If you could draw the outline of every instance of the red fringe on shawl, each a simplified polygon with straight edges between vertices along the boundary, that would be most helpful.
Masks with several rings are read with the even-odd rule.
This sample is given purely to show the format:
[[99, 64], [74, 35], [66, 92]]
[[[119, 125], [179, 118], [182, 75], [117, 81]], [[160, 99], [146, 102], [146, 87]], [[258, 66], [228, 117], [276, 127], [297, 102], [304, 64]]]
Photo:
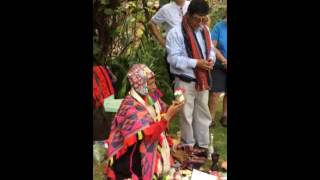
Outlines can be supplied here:
[[112, 180], [116, 180], [116, 176], [114, 172], [109, 166], [105, 166], [104, 170], [104, 174], [108, 177], [108, 180], [110, 178]]
[[130, 147], [131, 145], [135, 145], [133, 144], [137, 143], [138, 139], [137, 139], [136, 135], [133, 135], [129, 137], [124, 140], [124, 146], [116, 153], [115, 157], [116, 159], [120, 158], [123, 154], [125, 154], [129, 146]]

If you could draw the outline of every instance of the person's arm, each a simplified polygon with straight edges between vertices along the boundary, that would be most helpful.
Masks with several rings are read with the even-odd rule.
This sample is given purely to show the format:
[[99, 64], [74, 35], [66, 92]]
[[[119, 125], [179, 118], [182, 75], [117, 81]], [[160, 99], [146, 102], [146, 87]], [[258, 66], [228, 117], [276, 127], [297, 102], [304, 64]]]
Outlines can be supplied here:
[[[210, 41], [211, 45], [211, 47], [208, 59], [212, 62], [212, 67], [216, 61], [216, 56], [215, 47], [212, 41]], [[208, 31], [210, 30], [208, 29], [210, 28], [206, 27]], [[211, 40], [211, 34], [209, 34], [210, 38]]]
[[[223, 64], [226, 64], [227, 63], [227, 59], [226, 59], [218, 48], [216, 48], [215, 49], [215, 51], [217, 59], [218, 60]], [[218, 46], [218, 44], [217, 40], [213, 40], [212, 42], [213, 42], [214, 47], [216, 47]]]
[[158, 27], [157, 28], [157, 24], [155, 24], [151, 19], [148, 24], [148, 26], [151, 31], [151, 33], [156, 39], [160, 44], [163, 47], [165, 47], [165, 42], [166, 44], [165, 40], [162, 35]]
[[170, 121], [181, 108], [183, 107], [184, 103], [185, 102], [174, 101], [172, 105], [168, 108], [168, 110], [159, 122], [157, 122], [151, 125], [143, 131], [146, 139], [147, 141], [151, 141], [152, 142], [158, 139], [161, 133], [165, 130], [167, 126]]
[[161, 45], [161, 46], [165, 47], [165, 40], [162, 35], [158, 27], [158, 26], [167, 21], [166, 13], [165, 12], [166, 10], [165, 5], [164, 7], [160, 8], [158, 12], [152, 17], [148, 23], [148, 27], [151, 31], [151, 33]]
[[168, 121], [164, 119], [161, 119], [160, 121], [153, 124], [148, 127], [143, 131], [146, 139], [146, 141], [152, 142], [158, 139], [158, 138], [163, 131], [165, 131], [166, 128], [168, 124]]
[[217, 24], [215, 27], [214, 25], [213, 31], [212, 29], [211, 36], [212, 42], [215, 48], [216, 59], [219, 61], [226, 67], [227, 61], [227, 60], [223, 55], [219, 49], [217, 47], [218, 45], [219, 33], [220, 30]]
[[166, 47], [168, 54], [168, 58], [167, 60], [169, 64], [178, 69], [194, 68], [197, 67], [207, 70], [211, 69], [212, 68], [210, 64], [206, 61], [201, 59], [196, 59], [190, 58], [186, 56], [184, 51], [185, 51], [184, 46], [182, 46], [183, 42], [183, 37], [180, 36], [175, 29], [173, 29], [169, 31], [169, 32], [166, 39]]

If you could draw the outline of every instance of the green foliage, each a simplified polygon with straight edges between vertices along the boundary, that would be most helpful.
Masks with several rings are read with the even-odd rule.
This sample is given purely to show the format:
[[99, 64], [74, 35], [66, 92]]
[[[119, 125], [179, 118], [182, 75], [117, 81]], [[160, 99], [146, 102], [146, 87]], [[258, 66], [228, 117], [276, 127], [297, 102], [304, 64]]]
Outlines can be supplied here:
[[109, 4], [109, 0], [100, 0], [101, 4], [105, 5]]
[[170, 0], [159, 0], [160, 6], [164, 6], [162, 5], [166, 4], [170, 2]]
[[227, 5], [222, 3], [216, 3], [211, 6], [211, 13], [209, 15], [211, 21], [209, 25], [210, 29], [211, 28], [219, 21], [223, 19], [226, 15], [226, 13]]
[[131, 46], [140, 38], [136, 35], [141, 29], [141, 24], [148, 21], [153, 10], [147, 7], [145, 0], [134, 0], [130, 1], [122, 0], [118, 1], [102, 0], [95, 0], [93, 7], [93, 38], [94, 57], [99, 61], [98, 64], [105, 64], [109, 61], [122, 55], [127, 53], [129, 46]]
[[146, 64], [156, 75], [157, 85], [163, 93], [164, 97], [163, 96], [164, 101], [170, 104], [173, 98], [173, 94], [171, 89], [171, 85], [164, 58], [165, 54], [164, 48], [160, 47], [158, 43], [150, 37], [148, 37], [145, 33], [140, 40], [139, 45], [137, 49], [130, 49], [131, 53], [127, 55], [119, 57], [115, 59], [111, 62], [111, 66], [112, 70], [118, 78], [118, 82], [116, 84], [116, 88], [118, 91], [117, 98], [123, 98], [129, 90], [130, 86], [126, 76], [129, 68], [134, 64]]
[[97, 56], [97, 54], [101, 52], [101, 49], [97, 42], [97, 37], [94, 36], [93, 39], [93, 55], [96, 56]]
[[113, 14], [113, 10], [109, 8], [107, 8], [104, 10], [104, 14], [108, 16], [112, 15]]

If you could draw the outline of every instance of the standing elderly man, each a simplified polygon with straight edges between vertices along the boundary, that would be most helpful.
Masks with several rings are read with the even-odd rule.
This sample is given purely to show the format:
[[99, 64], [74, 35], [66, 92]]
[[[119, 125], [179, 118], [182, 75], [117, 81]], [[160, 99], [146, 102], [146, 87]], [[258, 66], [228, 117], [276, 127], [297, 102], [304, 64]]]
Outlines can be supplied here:
[[209, 29], [206, 25], [208, 20], [209, 6], [207, 2], [203, 0], [192, 0], [189, 6], [186, 14], [183, 18], [182, 23], [169, 31], [166, 40], [166, 47], [168, 54], [168, 61], [170, 65], [170, 71], [175, 77], [175, 89], [181, 88], [185, 89], [184, 95], [186, 99], [186, 103], [180, 113], [181, 143], [190, 150], [193, 150], [194, 146], [202, 150], [208, 151], [209, 141], [209, 128], [211, 121], [211, 117], [208, 105], [210, 82], [209, 72], [212, 70], [216, 58], [213, 44], [210, 36]]

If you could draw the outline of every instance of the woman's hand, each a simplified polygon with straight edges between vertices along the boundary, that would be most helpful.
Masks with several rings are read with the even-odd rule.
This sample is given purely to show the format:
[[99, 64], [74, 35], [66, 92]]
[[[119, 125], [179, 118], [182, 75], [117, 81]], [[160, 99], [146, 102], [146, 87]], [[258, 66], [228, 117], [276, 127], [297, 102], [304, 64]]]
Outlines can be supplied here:
[[227, 68], [227, 60], [223, 60], [222, 63], [222, 64], [226, 70]]
[[175, 114], [181, 110], [185, 102], [186, 101], [182, 101], [182, 102], [174, 100], [172, 104], [168, 109], [164, 117], [164, 119], [167, 119], [165, 120], [170, 121], [175, 115]]

